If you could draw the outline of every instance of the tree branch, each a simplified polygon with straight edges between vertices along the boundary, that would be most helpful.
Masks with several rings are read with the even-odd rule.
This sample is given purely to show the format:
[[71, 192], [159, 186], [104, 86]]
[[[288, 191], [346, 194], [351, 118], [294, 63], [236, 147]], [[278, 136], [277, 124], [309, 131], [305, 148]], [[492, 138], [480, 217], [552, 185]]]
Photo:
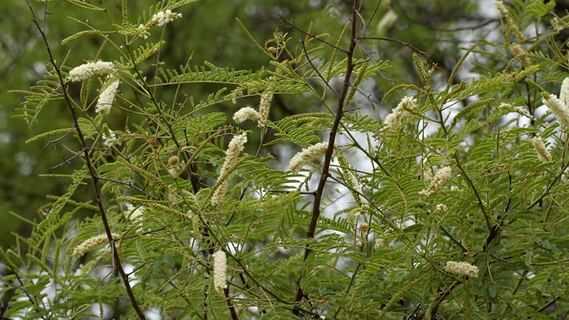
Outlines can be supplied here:
[[[347, 65], [341, 94], [338, 99], [338, 106], [332, 128], [329, 135], [328, 146], [325, 157], [321, 175], [314, 199], [312, 210], [312, 215], [307, 234], [307, 239], [314, 239], [318, 222], [321, 212], [321, 204], [324, 190], [329, 173], [334, 147], [335, 141], [343, 114], [344, 107], [347, 103], [347, 99], [351, 84], [351, 80], [354, 69], [354, 57], [358, 39], [357, 21], [358, 17], [359, 0], [353, 0], [352, 6], [351, 29], [351, 37], [350, 46], [347, 52]], [[295, 299], [297, 307], [305, 295], [299, 279], [297, 293]], [[306, 245], [304, 255], [304, 262], [308, 259], [312, 251], [308, 244]], [[301, 312], [295, 308], [293, 311], [296, 315], [301, 315]]]
[[112, 234], [103, 202], [99, 177], [93, 164], [89, 153], [89, 149], [82, 131], [78, 122], [78, 117], [74, 108], [70, 97], [67, 92], [67, 85], [64, 80], [63, 74], [56, 62], [45, 33], [39, 24], [36, 14], [29, 0], [25, 0], [28, 6], [32, 15], [33, 23], [40, 34], [46, 48], [50, 62], [57, 74], [60, 86], [61, 86], [65, 103], [71, 115], [74, 128], [77, 134], [83, 153], [83, 157], [89, 172], [95, 192], [95, 201], [99, 210], [105, 233], [111, 249], [113, 258], [113, 266], [118, 271], [124, 287], [131, 304], [139, 319], [144, 320], [145, 318], [144, 314], [137, 302], [129, 282], [128, 277], [123, 268], [121, 262]]

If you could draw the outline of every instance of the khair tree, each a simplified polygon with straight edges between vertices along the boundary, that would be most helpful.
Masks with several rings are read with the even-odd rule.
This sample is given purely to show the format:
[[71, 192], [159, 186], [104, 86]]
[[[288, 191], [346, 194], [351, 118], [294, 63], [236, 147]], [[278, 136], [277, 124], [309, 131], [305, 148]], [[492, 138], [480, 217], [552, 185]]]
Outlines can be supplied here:
[[[345, 24], [342, 31], [317, 35], [309, 27], [281, 21], [295, 32], [275, 32], [273, 39], [258, 40], [241, 24], [251, 41], [251, 49], [263, 50], [270, 62], [260, 70], [236, 70], [207, 63], [169, 68], [159, 55], [165, 43], [160, 30], [177, 25], [199, 0], [167, 0], [146, 9], [140, 17], [131, 17], [127, 0], [104, 8], [83, 0], [67, 1], [90, 11], [120, 12], [121, 21], [100, 30], [75, 17], [86, 29], [63, 40], [63, 46], [93, 37], [102, 40], [100, 50], [82, 58], [54, 47], [42, 18], [50, 4], [28, 1], [29, 11], [38, 36], [43, 42], [49, 66], [46, 79], [26, 92], [21, 111], [23, 119], [37, 118], [42, 107], [65, 107], [71, 127], [45, 132], [29, 140], [65, 141], [73, 174], [51, 176], [68, 179], [67, 191], [43, 207], [44, 215], [29, 238], [20, 238], [16, 247], [2, 252], [3, 274], [1, 317], [12, 319], [372, 319], [518, 319], [521, 315], [534, 319], [565, 319], [569, 313], [568, 297], [569, 226], [567, 222], [569, 101], [568, 58], [556, 39], [569, 25], [568, 19], [553, 14], [554, 3], [537, 0], [495, 2], [501, 25], [493, 41], [471, 43], [446, 80], [424, 52], [403, 41], [386, 37], [375, 26], [394, 14], [388, 2], [351, 0], [345, 10]], [[371, 54], [370, 47], [387, 41], [412, 54], [417, 83], [385, 83], [394, 65]], [[278, 118], [270, 110], [285, 96], [318, 108]], [[193, 100], [191, 87], [206, 84], [212, 91], [208, 97]], [[364, 84], [375, 80], [384, 97], [379, 102]], [[478, 75], [459, 82], [469, 65]], [[118, 112], [125, 115], [125, 122], [112, 121]], [[89, 193], [90, 200], [78, 200], [78, 193]]]

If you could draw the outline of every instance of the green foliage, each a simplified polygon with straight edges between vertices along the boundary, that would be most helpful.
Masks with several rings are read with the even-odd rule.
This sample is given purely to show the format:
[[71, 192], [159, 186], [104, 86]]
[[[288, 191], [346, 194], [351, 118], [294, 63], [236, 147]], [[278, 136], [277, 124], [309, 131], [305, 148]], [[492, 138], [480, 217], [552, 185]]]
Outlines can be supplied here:
[[[391, 11], [416, 28], [413, 17], [422, 8], [443, 8], [452, 12], [468, 2], [418, 1], [412, 10], [405, 11], [407, 4], [377, 2], [376, 11], [364, 6], [359, 13], [338, 4], [326, 7], [329, 12], [355, 21], [354, 39], [350, 25], [326, 25], [328, 17], [259, 39], [242, 23], [251, 50], [259, 50], [265, 62], [246, 67], [207, 61], [188, 54], [178, 63], [175, 53], [163, 59], [163, 51], [174, 50], [164, 30], [175, 27], [181, 18], [173, 15], [161, 26], [154, 17], [185, 9], [200, 11], [200, 6], [219, 6], [218, 2], [168, 1], [140, 8], [125, 1], [115, 4], [66, 1], [78, 8], [73, 19], [80, 27], [55, 41], [69, 47], [69, 54], [54, 49], [54, 62], [41, 82], [22, 92], [23, 105], [15, 113], [32, 125], [41, 125], [49, 107], [60, 106], [65, 123], [28, 138], [29, 145], [55, 138], [54, 144], [68, 142], [76, 163], [51, 177], [65, 178], [62, 189], [41, 210], [43, 218], [39, 223], [20, 217], [34, 227], [30, 237], [18, 237], [15, 246], [1, 251], [4, 266], [1, 316], [21, 319], [142, 318], [137, 309], [158, 312], [162, 319], [298, 319], [518, 319], [520, 314], [533, 319], [562, 318], [567, 314], [569, 236], [567, 225], [568, 188], [567, 129], [541, 104], [541, 97], [561, 90], [560, 100], [567, 96], [565, 55], [557, 42], [559, 31], [546, 30], [533, 37], [518, 36], [529, 24], [550, 19], [556, 2], [516, 1], [506, 7], [502, 37], [486, 47], [482, 42], [456, 56], [454, 67], [437, 66], [440, 52], [424, 53], [403, 40], [393, 41], [406, 50], [406, 59], [385, 60], [372, 53], [375, 28], [362, 28], [380, 23], [382, 35], [399, 33], [388, 23], [375, 20]], [[116, 69], [111, 77], [121, 82], [109, 112], [95, 110], [108, 94], [103, 76], [79, 82], [70, 82], [66, 75], [79, 64], [99, 59], [113, 62]], [[236, 106], [256, 109], [247, 122], [228, 116]], [[285, 170], [292, 148], [304, 148], [289, 162], [300, 161], [301, 170]], [[72, 48], [94, 38], [95, 50], [86, 53]], [[92, 25], [82, 22], [83, 15], [101, 17]], [[227, 259], [226, 273], [216, 257], [223, 252]], [[452, 268], [453, 261], [462, 263], [467, 270]], [[477, 73], [477, 79], [468, 78], [466, 70]], [[533, 138], [545, 140], [544, 151]], [[346, 47], [355, 42], [353, 55]], [[480, 61], [468, 60], [474, 54]]]

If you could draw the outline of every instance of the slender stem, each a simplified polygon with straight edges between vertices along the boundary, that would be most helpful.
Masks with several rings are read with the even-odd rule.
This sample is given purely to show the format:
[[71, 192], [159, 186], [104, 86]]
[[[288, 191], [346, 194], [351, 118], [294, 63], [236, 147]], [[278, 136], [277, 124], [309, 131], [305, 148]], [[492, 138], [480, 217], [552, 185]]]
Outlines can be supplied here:
[[487, 228], [491, 234], [494, 227], [493, 226], [490, 220], [490, 217], [484, 205], [483, 201], [479, 192], [474, 183], [462, 166], [458, 157], [456, 154], [454, 158], [458, 168], [460, 170], [468, 184], [471, 188], [477, 200], [478, 205], [484, 217]]
[[[137, 65], [136, 60], [128, 43], [125, 40], [124, 45], [132, 64], [133, 69], [144, 90], [148, 95], [153, 105], [154, 105], [158, 112], [159, 117], [166, 127], [168, 132], [177, 148], [181, 152], [182, 150], [182, 146], [178, 140], [174, 129], [168, 121], [165, 116], [164, 111], [153, 93], [153, 88], [150, 87], [144, 78]], [[198, 192], [200, 188], [199, 182], [199, 178], [196, 174], [194, 165], [192, 163], [188, 163], [185, 169], [187, 171], [192, 187], [194, 193]], [[183, 155], [185, 161], [189, 161], [192, 157], [185, 152], [182, 152], [182, 157]]]
[[[312, 210], [312, 215], [307, 234], [307, 239], [314, 239], [318, 222], [321, 212], [321, 204], [326, 183], [329, 176], [329, 172], [336, 138], [343, 114], [344, 107], [347, 103], [347, 99], [351, 84], [351, 80], [354, 69], [354, 55], [357, 44], [358, 24], [357, 24], [359, 4], [359, 0], [353, 0], [352, 6], [351, 29], [351, 37], [350, 46], [347, 52], [347, 65], [341, 94], [338, 99], [338, 106], [332, 128], [329, 135], [328, 146], [326, 152], [322, 171], [314, 199]], [[297, 292], [295, 300], [298, 304], [305, 296], [299, 280]], [[307, 245], [304, 254], [304, 261], [306, 261], [313, 250]], [[300, 315], [297, 309], [294, 314]]]
[[231, 317], [232, 320], [239, 320], [239, 317], [234, 305], [230, 296], [229, 286], [223, 289], [227, 307], [230, 313]]
[[78, 122], [78, 117], [71, 100], [67, 92], [67, 85], [60, 69], [56, 62], [45, 33], [39, 24], [35, 11], [28, 0], [27, 4], [31, 12], [34, 25], [40, 34], [46, 48], [50, 62], [57, 74], [60, 86], [61, 86], [66, 105], [71, 115], [74, 128], [77, 133], [78, 137], [83, 153], [83, 157], [89, 172], [95, 192], [95, 201], [99, 210], [107, 239], [111, 248], [113, 259], [113, 267], [117, 270], [131, 304], [139, 319], [145, 319], [144, 314], [137, 302], [129, 282], [128, 277], [123, 268], [119, 256], [108, 220], [101, 192], [100, 179], [98, 175], [89, 153], [89, 149], [82, 131]]
[[433, 301], [428, 310], [426, 315], [426, 319], [428, 320], [435, 319], [433, 318], [437, 313], [438, 309], [440, 305], [454, 290], [457, 286], [461, 284], [461, 282], [459, 281], [454, 281], [454, 282], [442, 291], [440, 292], [438, 297]]

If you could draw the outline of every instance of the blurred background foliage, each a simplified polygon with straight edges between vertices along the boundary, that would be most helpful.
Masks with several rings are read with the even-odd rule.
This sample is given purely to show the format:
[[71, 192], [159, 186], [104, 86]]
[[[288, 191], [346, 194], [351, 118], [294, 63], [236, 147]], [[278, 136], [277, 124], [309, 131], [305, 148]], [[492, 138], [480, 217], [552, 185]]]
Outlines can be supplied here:
[[[53, 129], [70, 127], [70, 122], [62, 103], [54, 101], [41, 111], [42, 121], [33, 122], [31, 128], [16, 112], [22, 105], [22, 96], [10, 90], [26, 90], [45, 74], [47, 57], [39, 37], [33, 26], [24, 0], [1, 0], [0, 11], [6, 13], [0, 21], [0, 142], [0, 213], [0, 246], [7, 247], [14, 243], [14, 234], [28, 234], [31, 224], [11, 213], [19, 215], [31, 221], [41, 219], [47, 197], [64, 193], [67, 180], [41, 175], [69, 173], [80, 159], [70, 158], [71, 140], [26, 142], [33, 135]], [[168, 41], [160, 52], [160, 59], [173, 68], [183, 65], [201, 66], [207, 61], [220, 66], [255, 70], [267, 65], [271, 58], [256, 45], [238, 20], [262, 46], [277, 31], [289, 34], [289, 44], [301, 53], [301, 39], [310, 40], [310, 35], [323, 34], [326, 40], [334, 43], [343, 29], [352, 2], [345, 0], [200, 0], [180, 10], [184, 17], [165, 28], [161, 35]], [[361, 45], [373, 59], [390, 60], [391, 68], [378, 76], [365, 92], [374, 98], [371, 102], [372, 110], [383, 115], [389, 109], [383, 95], [392, 87], [402, 82], [419, 82], [411, 57], [414, 51], [436, 65], [435, 70], [445, 79], [467, 50], [477, 43], [478, 57], [483, 58], [485, 50], [491, 50], [483, 40], [499, 36], [499, 22], [493, 1], [479, 0], [367, 0], [363, 1], [366, 25]], [[105, 8], [117, 7], [113, 10], [91, 11], [78, 8], [72, 0], [33, 1], [46, 18], [48, 38], [58, 57], [66, 57], [65, 66], [73, 66], [95, 58], [116, 59], [112, 56], [105, 56], [110, 50], [99, 50], [103, 44], [99, 37], [84, 37], [79, 41], [61, 42], [67, 37], [85, 29], [86, 24], [105, 30], [107, 22], [121, 23], [120, 0], [90, 0], [89, 3]], [[274, 120], [285, 114], [304, 112], [315, 107], [300, 97], [279, 96], [272, 111]], [[136, 26], [148, 12], [148, 6], [160, 4], [154, 0], [123, 0], [129, 3], [128, 21]], [[211, 87], [192, 86], [182, 93], [198, 101], [211, 91]], [[467, 68], [455, 77], [455, 82], [477, 75], [477, 60], [469, 60]], [[127, 115], [113, 110], [111, 122], [119, 125]], [[235, 105], [218, 105], [219, 110], [235, 112]], [[558, 1], [556, 10], [563, 12], [568, 5], [563, 1]], [[152, 79], [151, 67], [146, 74]]]

